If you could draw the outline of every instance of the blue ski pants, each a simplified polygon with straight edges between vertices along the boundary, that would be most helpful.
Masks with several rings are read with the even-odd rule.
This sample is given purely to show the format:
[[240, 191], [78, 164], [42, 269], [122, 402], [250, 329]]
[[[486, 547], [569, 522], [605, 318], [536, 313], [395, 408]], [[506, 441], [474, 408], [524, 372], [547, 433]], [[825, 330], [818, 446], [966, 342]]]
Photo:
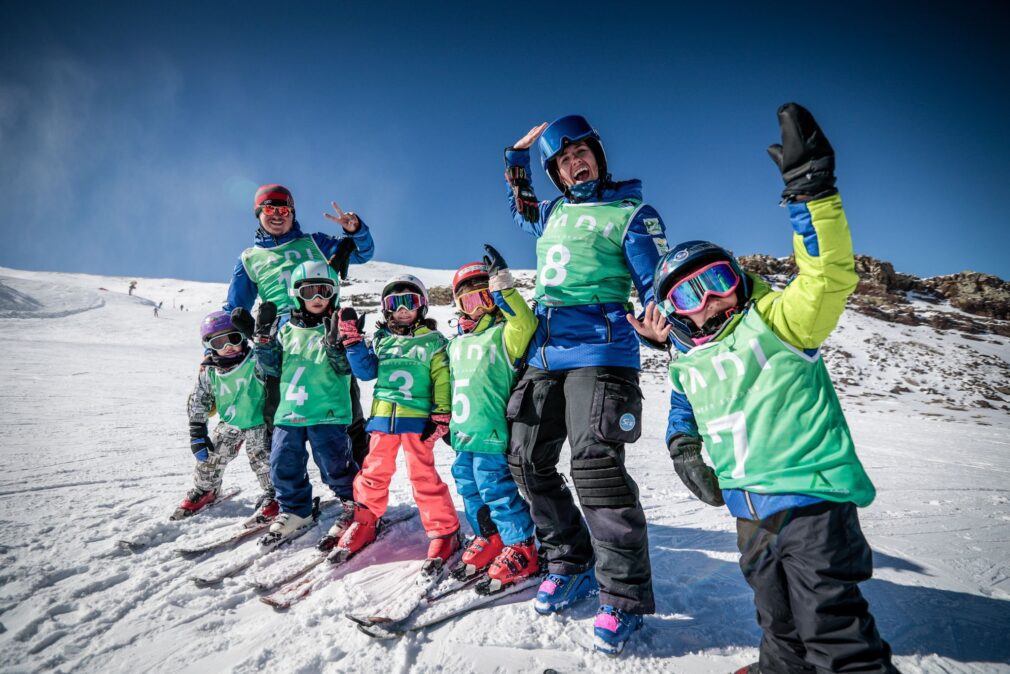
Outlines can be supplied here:
[[461, 451], [454, 462], [451, 471], [456, 483], [457, 490], [464, 500], [464, 507], [468, 522], [475, 533], [481, 532], [476, 515], [484, 505], [489, 507], [492, 521], [496, 526], [504, 544], [509, 545], [525, 541], [534, 535], [534, 525], [529, 512], [529, 507], [519, 494], [518, 488], [511, 475], [506, 455]]
[[339, 497], [351, 500], [353, 496], [353, 480], [359, 469], [353, 458], [351, 444], [345, 425], [333, 424], [324, 424], [309, 426], [278, 425], [274, 427], [270, 460], [271, 476], [281, 511], [293, 513], [301, 517], [306, 517], [312, 512], [312, 488], [307, 471], [308, 457], [306, 442], [310, 445], [314, 461], [319, 469], [323, 482]]

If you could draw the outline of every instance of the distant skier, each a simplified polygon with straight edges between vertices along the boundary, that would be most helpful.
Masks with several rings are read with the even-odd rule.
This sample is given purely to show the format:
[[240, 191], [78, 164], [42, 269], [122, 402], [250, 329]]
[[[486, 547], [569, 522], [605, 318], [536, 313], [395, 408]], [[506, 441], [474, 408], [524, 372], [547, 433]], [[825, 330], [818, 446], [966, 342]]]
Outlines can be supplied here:
[[[758, 621], [763, 631], [759, 661], [739, 672], [894, 672], [889, 645], [881, 639], [858, 585], [872, 575], [872, 553], [860, 529], [857, 508], [871, 504], [876, 491], [859, 460], [838, 399], [818, 349], [836, 325], [858, 281], [847, 222], [835, 184], [833, 149], [809, 111], [792, 102], [777, 111], [783, 143], [767, 149], [781, 171], [786, 185], [782, 195], [794, 229], [793, 247], [799, 274], [781, 291], [773, 291], [757, 275], [745, 274], [731, 253], [708, 241], [689, 241], [674, 247], [658, 264], [654, 278], [658, 307], [649, 305], [644, 322], [633, 321], [642, 335], [658, 341], [671, 337], [682, 354], [669, 366], [673, 388], [666, 441], [678, 476], [695, 495], [710, 505], [726, 504], [736, 519], [742, 573], [754, 592]], [[701, 458], [703, 443], [715, 466], [714, 472]]]
[[[236, 456], [243, 443], [252, 469], [263, 491], [256, 503], [255, 519], [262, 521], [272, 519], [279, 511], [270, 477], [270, 439], [262, 416], [264, 388], [254, 375], [254, 362], [246, 339], [234, 326], [228, 313], [219, 310], [211, 313], [201, 322], [201, 337], [204, 348], [211, 350], [210, 364], [200, 370], [195, 387], [188, 399], [189, 426], [192, 452], [197, 461], [194, 477], [194, 485], [171, 519], [190, 516], [215, 501], [218, 496], [226, 466]], [[220, 419], [211, 435], [208, 431], [208, 419], [216, 411]]]
[[[642, 429], [642, 394], [637, 382], [640, 365], [639, 340], [625, 317], [633, 285], [644, 304], [652, 300], [652, 274], [659, 257], [666, 251], [665, 226], [656, 210], [642, 201], [641, 181], [613, 182], [599, 135], [582, 116], [573, 115], [536, 126], [505, 152], [509, 207], [518, 226], [537, 237], [536, 314], [540, 322], [528, 353], [529, 366], [518, 383], [508, 406], [512, 427], [509, 461], [514, 477], [530, 504], [550, 573], [537, 596], [535, 608], [545, 615], [600, 591], [600, 605], [594, 628], [596, 650], [616, 655], [647, 615], [655, 612], [646, 524], [636, 485], [624, 466], [625, 443], [636, 442]], [[563, 195], [551, 201], [538, 201], [531, 185], [529, 147], [538, 143], [543, 168]], [[566, 436], [571, 445], [571, 475], [586, 521], [578, 511], [566, 481], [556, 468]]]
[[341, 309], [338, 327], [339, 340], [346, 352], [355, 376], [364, 381], [375, 379], [371, 412], [367, 427], [370, 434], [370, 448], [361, 470], [354, 482], [354, 522], [336, 522], [321, 547], [333, 545], [353, 554], [375, 539], [377, 520], [386, 512], [390, 483], [396, 467], [396, 455], [402, 445], [408, 475], [421, 520], [429, 539], [425, 569], [433, 574], [438, 573], [459, 546], [459, 520], [448, 488], [435, 469], [434, 444], [448, 432], [450, 411], [449, 369], [445, 349], [447, 339], [438, 331], [434, 320], [426, 318], [429, 296], [421, 280], [411, 275], [400, 275], [386, 283], [381, 295], [384, 322], [380, 323], [370, 345], [366, 345], [361, 332], [363, 325], [352, 307]]
[[153, 308], [153, 314], [155, 318], [159, 317], [159, 313], [160, 305], [155, 305]]
[[129, 283], [128, 291], [128, 295], [132, 296], [134, 291], [137, 286], [137, 281], [134, 280]]
[[506, 415], [506, 406], [529, 342], [537, 328], [537, 319], [517, 290], [504, 259], [493, 247], [486, 245], [484, 261], [466, 264], [458, 269], [452, 280], [453, 295], [459, 318], [458, 335], [451, 340], [448, 347], [453, 406], [448, 436], [457, 454], [452, 470], [457, 490], [463, 499], [467, 518], [474, 533], [453, 575], [461, 580], [487, 569], [487, 579], [478, 586], [478, 591], [493, 592], [539, 571], [538, 553], [528, 504], [522, 499], [510, 473], [507, 458], [509, 431]]
[[[254, 196], [254, 212], [259, 224], [254, 245], [242, 252], [234, 268], [223, 310], [230, 311], [238, 307], [251, 311], [257, 299], [274, 302], [282, 322], [295, 304], [288, 280], [294, 268], [303, 262], [332, 260], [343, 276], [347, 274], [347, 264], [362, 264], [371, 259], [374, 252], [374, 244], [369, 229], [357, 214], [345, 212], [333, 201], [332, 206], [336, 215], [326, 213], [325, 217], [341, 226], [342, 232], [335, 236], [319, 232], [310, 234], [303, 233], [296, 218], [294, 198], [289, 189], [279, 184], [269, 184], [259, 187]], [[348, 431], [353, 441], [357, 460], [362, 459], [367, 450], [368, 441], [357, 383], [352, 378], [351, 391], [354, 420]], [[268, 382], [266, 413], [268, 424], [277, 405], [279, 393], [276, 382]]]
[[271, 547], [297, 535], [315, 523], [311, 486], [306, 469], [308, 457], [307, 442], [324, 483], [349, 506], [337, 518], [350, 517], [353, 479], [359, 468], [353, 458], [346, 426], [351, 422], [350, 367], [342, 353], [329, 353], [325, 346], [327, 326], [339, 301], [339, 276], [324, 260], [300, 263], [291, 273], [291, 286], [296, 303], [289, 320], [274, 334], [276, 308], [270, 299], [262, 303], [254, 327], [249, 312], [240, 306], [233, 313], [233, 319], [245, 333], [253, 335], [257, 377], [262, 381], [272, 378], [278, 381], [283, 395], [275, 412], [271, 456], [271, 476], [281, 511], [260, 543], [263, 547]]

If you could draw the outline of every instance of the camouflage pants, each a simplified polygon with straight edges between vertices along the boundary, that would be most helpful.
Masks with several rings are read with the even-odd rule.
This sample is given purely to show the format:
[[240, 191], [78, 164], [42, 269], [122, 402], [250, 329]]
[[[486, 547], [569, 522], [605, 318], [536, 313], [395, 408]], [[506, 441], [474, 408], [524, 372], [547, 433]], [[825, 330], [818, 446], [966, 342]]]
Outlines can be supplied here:
[[266, 425], [262, 425], [243, 430], [225, 423], [218, 423], [212, 433], [213, 450], [206, 461], [196, 463], [195, 474], [195, 487], [206, 491], [219, 489], [222, 483], [225, 468], [237, 455], [243, 443], [252, 469], [262, 489], [266, 492], [273, 493], [273, 488], [270, 477], [270, 438]]

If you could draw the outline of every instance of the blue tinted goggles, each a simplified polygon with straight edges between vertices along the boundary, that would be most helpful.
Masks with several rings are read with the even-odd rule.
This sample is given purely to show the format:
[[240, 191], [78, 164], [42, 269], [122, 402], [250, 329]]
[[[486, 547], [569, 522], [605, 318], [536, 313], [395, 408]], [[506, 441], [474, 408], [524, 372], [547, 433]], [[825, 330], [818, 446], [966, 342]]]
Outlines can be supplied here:
[[542, 158], [546, 161], [558, 154], [566, 144], [574, 143], [589, 137], [595, 137], [596, 133], [584, 117], [578, 115], [571, 115], [558, 119], [547, 127], [538, 139], [539, 146]]
[[719, 261], [706, 266], [686, 277], [673, 286], [659, 306], [660, 310], [668, 317], [672, 314], [689, 315], [703, 310], [709, 296], [727, 297], [733, 294], [739, 285], [740, 278], [729, 262]]
[[398, 309], [403, 308], [407, 310], [414, 310], [419, 308], [424, 305], [424, 297], [418, 293], [409, 292], [388, 295], [383, 298], [383, 307], [385, 312], [390, 313], [395, 313]]

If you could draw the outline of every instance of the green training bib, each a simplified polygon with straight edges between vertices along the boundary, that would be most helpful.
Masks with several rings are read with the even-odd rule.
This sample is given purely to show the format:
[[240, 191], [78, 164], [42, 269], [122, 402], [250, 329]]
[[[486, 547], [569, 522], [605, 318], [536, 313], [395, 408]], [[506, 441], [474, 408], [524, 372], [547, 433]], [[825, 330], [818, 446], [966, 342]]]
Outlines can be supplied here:
[[450, 426], [453, 447], [458, 451], [489, 453], [501, 453], [507, 450], [509, 436], [506, 407], [516, 375], [508, 357], [504, 337], [504, 323], [491, 327], [478, 334], [458, 335], [449, 342], [448, 351], [452, 393], [452, 412]]
[[275, 424], [293, 425], [348, 424], [351, 420], [350, 387], [350, 376], [337, 374], [329, 363], [323, 342], [325, 329], [322, 325], [312, 328], [296, 327], [290, 322], [283, 325], [277, 336], [283, 348], [282, 371], [280, 381], [280, 399], [274, 420]]
[[209, 367], [207, 371], [220, 421], [241, 429], [247, 429], [264, 424], [263, 409], [265, 394], [263, 385], [254, 375], [255, 364], [250, 351], [240, 364], [226, 372], [220, 372], [216, 367]]
[[[241, 259], [249, 278], [256, 284], [261, 301], [270, 301], [276, 304], [279, 312], [283, 313], [295, 307], [294, 299], [289, 293], [291, 272], [301, 263], [309, 261], [325, 261], [325, 258], [311, 236], [303, 236], [273, 248], [251, 247], [242, 252]], [[339, 294], [339, 283], [336, 290]]]
[[378, 372], [373, 397], [427, 413], [433, 409], [432, 394], [431, 361], [435, 354], [445, 348], [448, 339], [439, 332], [433, 331], [421, 335], [411, 336], [400, 336], [384, 332], [373, 341], [373, 349], [378, 360]]
[[572, 204], [561, 202], [554, 208], [537, 243], [537, 281], [535, 291], [535, 300], [547, 306], [570, 306], [612, 302], [624, 303], [629, 300], [632, 284], [631, 277], [624, 257], [623, 244], [631, 220], [642, 204], [636, 200], [624, 200], [611, 203], [589, 204]]
[[864, 507], [873, 501], [876, 491], [856, 455], [848, 426], [820, 354], [810, 356], [779, 339], [752, 308], [725, 339], [695, 348], [671, 362], [670, 373], [673, 387], [688, 397], [722, 488], [740, 488], [755, 492], [808, 494], [839, 503], [849, 501]]

